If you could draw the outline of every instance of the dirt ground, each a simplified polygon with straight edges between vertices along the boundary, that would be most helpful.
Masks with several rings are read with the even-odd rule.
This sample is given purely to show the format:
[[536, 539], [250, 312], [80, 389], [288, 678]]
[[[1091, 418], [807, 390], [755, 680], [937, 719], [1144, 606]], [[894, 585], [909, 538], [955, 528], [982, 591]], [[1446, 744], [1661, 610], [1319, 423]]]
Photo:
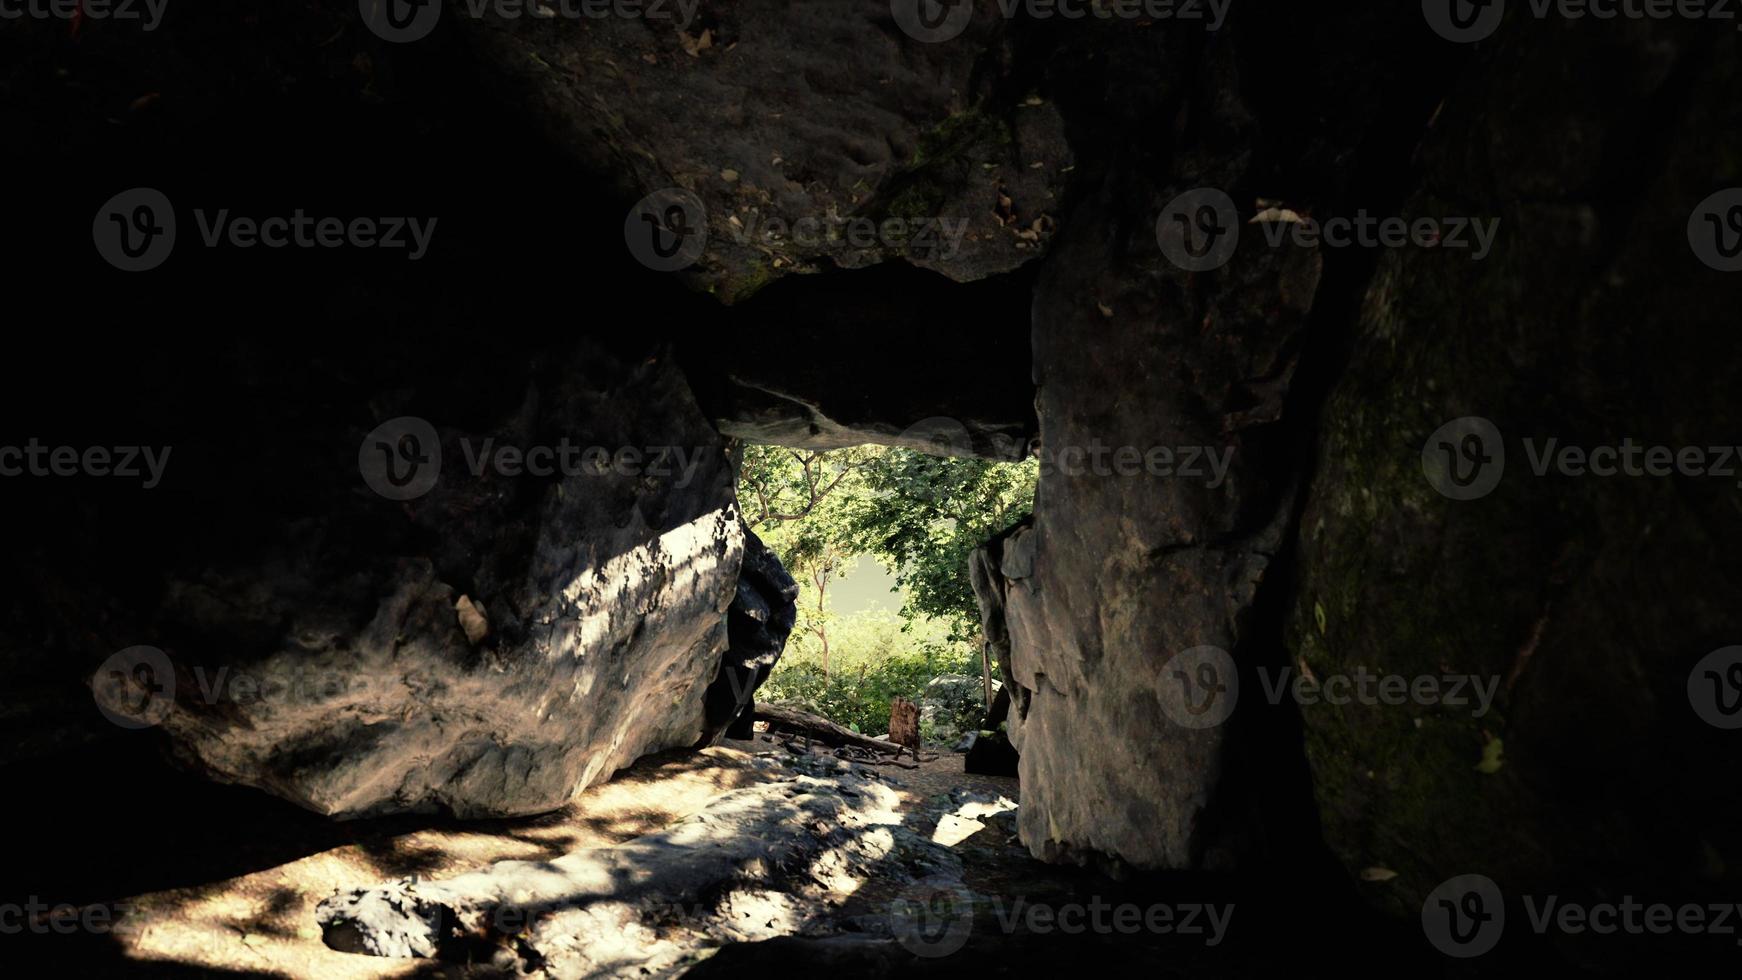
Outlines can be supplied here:
[[[561, 811], [529, 819], [462, 823], [449, 819], [407, 818], [336, 825], [238, 787], [217, 788], [213, 795], [246, 804], [233, 825], [208, 836], [184, 831], [168, 850], [154, 852], [167, 870], [129, 875], [110, 865], [110, 880], [181, 878], [173, 887], [147, 888], [120, 895], [101, 893], [104, 868], [90, 868], [81, 907], [111, 910], [117, 925], [104, 935], [56, 935], [46, 915], [24, 936], [0, 936], [0, 949], [31, 941], [31, 959], [88, 976], [246, 976], [370, 980], [374, 978], [484, 975], [463, 965], [342, 954], [323, 945], [315, 917], [316, 905], [332, 893], [413, 875], [435, 879], [472, 871], [501, 860], [550, 858], [580, 848], [613, 845], [660, 829], [697, 811], [722, 793], [773, 778], [750, 763], [753, 753], [784, 757], [791, 751], [764, 735], [756, 741], [648, 758], [607, 783], [583, 791]], [[917, 768], [875, 767], [901, 795], [904, 821], [913, 830], [932, 835], [941, 815], [956, 808], [950, 793], [965, 790], [984, 798], [1017, 800], [1016, 779], [966, 775], [962, 755], [931, 745]], [[998, 854], [1010, 851], [1011, 840], [991, 826], [959, 846]], [[872, 882], [850, 903], [860, 912], [874, 912], [894, 894]], [[182, 849], [186, 862], [174, 861], [176, 847]]]

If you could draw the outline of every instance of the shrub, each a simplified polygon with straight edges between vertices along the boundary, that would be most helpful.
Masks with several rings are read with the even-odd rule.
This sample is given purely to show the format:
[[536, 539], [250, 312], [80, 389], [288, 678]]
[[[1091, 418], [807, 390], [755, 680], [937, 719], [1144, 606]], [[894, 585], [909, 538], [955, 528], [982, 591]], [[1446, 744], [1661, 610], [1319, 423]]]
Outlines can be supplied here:
[[888, 610], [871, 610], [839, 618], [830, 627], [830, 674], [823, 674], [819, 643], [814, 636], [794, 636], [781, 660], [757, 696], [758, 700], [800, 702], [828, 719], [866, 734], [880, 734], [887, 730], [891, 700], [899, 696], [918, 703], [928, 682], [939, 674], [979, 674], [978, 655], [969, 643], [949, 640], [947, 626], [935, 621], [920, 620], [904, 631], [904, 621]]

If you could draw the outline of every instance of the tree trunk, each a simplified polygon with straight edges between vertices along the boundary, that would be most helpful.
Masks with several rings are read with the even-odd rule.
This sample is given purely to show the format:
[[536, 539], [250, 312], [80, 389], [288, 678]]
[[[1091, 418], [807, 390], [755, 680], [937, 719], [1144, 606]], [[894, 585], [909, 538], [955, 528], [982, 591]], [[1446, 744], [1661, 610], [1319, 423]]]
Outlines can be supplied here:
[[814, 628], [821, 645], [821, 665], [826, 678], [830, 675], [830, 648], [826, 628], [825, 612], [826, 592], [830, 575], [824, 566], [813, 570], [812, 579], [817, 588], [816, 618]]
[[848, 745], [894, 755], [900, 755], [901, 746], [890, 742], [869, 737], [809, 712], [759, 702], [754, 707], [754, 719], [769, 723], [770, 728], [807, 736], [832, 746]]
[[982, 670], [983, 690], [983, 701], [989, 711], [993, 700], [989, 646], [983, 633], [978, 638]]

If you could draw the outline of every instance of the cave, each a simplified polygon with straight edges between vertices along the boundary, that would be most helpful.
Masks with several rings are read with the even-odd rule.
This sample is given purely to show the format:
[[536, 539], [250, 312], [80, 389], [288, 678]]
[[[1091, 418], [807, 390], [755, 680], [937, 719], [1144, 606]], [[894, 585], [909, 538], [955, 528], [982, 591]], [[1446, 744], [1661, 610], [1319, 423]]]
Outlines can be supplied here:
[[[1735, 397], [1742, 365], [1722, 317], [1742, 306], [1742, 39], [1712, 8], [1488, 2], [536, 2], [253, 0], [204, 5], [20, 4], [0, 31], [0, 129], [21, 176], [0, 240], [15, 304], [0, 402], [0, 478], [9, 858], [0, 903], [0, 960], [9, 974], [150, 977], [959, 975], [1110, 969], [1209, 979], [1281, 972], [1441, 976], [1686, 974], [1740, 963], [1742, 612]], [[745, 519], [743, 463], [759, 446], [818, 453], [868, 447], [1039, 468], [1031, 509], [958, 562], [993, 709], [978, 735], [1009, 750], [1015, 776], [974, 775], [962, 755], [928, 744], [906, 764], [873, 729], [778, 736], [782, 707], [756, 695], [791, 649], [798, 583]]]

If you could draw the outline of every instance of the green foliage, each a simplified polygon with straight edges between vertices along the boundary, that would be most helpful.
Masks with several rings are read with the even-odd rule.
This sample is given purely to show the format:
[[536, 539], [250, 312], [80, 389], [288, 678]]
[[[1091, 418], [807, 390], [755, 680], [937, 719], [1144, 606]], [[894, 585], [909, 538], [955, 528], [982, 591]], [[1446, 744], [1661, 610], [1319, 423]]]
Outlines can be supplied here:
[[857, 555], [872, 555], [891, 571], [905, 595], [902, 616], [910, 621], [929, 616], [945, 621], [952, 637], [964, 641], [979, 635], [978, 608], [967, 577], [970, 552], [1031, 512], [1039, 464], [1033, 460], [1015, 464], [973, 458], [935, 457], [903, 449], [863, 447], [810, 454], [776, 447], [750, 446], [745, 453], [739, 495], [747, 518], [801, 583], [821, 568], [833, 574]]
[[[829, 719], [875, 734], [886, 729], [890, 701], [898, 696], [917, 701], [929, 680], [947, 672], [979, 677], [979, 611], [968, 578], [970, 552], [1031, 512], [1039, 464], [928, 456], [907, 450], [869, 447], [817, 452], [748, 445], [743, 455], [739, 499], [746, 519], [800, 583], [799, 617], [785, 654], [758, 696], [767, 700], [796, 700]], [[904, 600], [899, 615], [879, 611], [840, 617], [830, 608], [830, 585], [861, 555], [873, 556], [895, 577]]]
[[814, 636], [796, 637], [759, 693], [758, 700], [795, 702], [836, 722], [873, 735], [886, 732], [892, 698], [901, 697], [917, 702], [931, 678], [947, 673], [978, 674], [977, 652], [968, 644], [948, 639], [948, 629], [933, 620], [908, 624], [891, 612], [874, 610], [840, 617], [831, 630], [832, 668], [826, 676], [821, 667], [819, 645]]
[[777, 447], [748, 446], [741, 462], [739, 498], [746, 520], [776, 554], [801, 587], [794, 637], [809, 637], [818, 641], [821, 670], [826, 674], [831, 666], [828, 650], [829, 631], [834, 618], [828, 606], [828, 587], [856, 557], [847, 535], [843, 507], [859, 486], [858, 472], [873, 459], [878, 451], [857, 448], [827, 452], [806, 452]]
[[861, 471], [859, 484], [865, 488], [842, 501], [847, 539], [853, 551], [874, 555], [895, 575], [906, 596], [902, 614], [911, 620], [925, 615], [945, 621], [954, 640], [977, 638], [980, 630], [978, 606], [968, 579], [969, 556], [975, 549], [1031, 512], [1038, 471], [1037, 461], [1009, 464], [974, 458], [934, 457], [907, 450], [888, 450]]

